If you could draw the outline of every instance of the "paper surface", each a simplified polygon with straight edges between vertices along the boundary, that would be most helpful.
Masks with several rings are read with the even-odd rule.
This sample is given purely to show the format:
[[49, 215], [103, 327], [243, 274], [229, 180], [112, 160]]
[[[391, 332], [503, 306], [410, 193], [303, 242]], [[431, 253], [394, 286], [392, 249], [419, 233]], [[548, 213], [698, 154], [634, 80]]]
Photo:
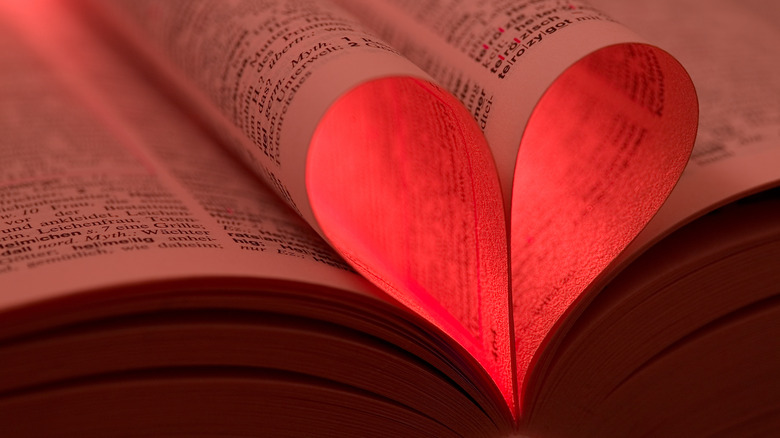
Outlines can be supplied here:
[[[508, 402], [512, 399], [510, 340], [508, 316], [506, 235], [497, 176], [482, 135], [458, 103], [424, 80], [427, 76], [384, 44], [371, 39], [360, 27], [317, 2], [303, 3], [277, 2], [276, 7], [255, 11], [250, 3], [238, 3], [227, 9], [222, 2], [132, 3], [127, 8], [150, 34], [144, 37], [125, 29], [145, 51], [155, 38], [168, 53], [166, 62], [177, 63], [182, 72], [170, 76], [193, 96], [178, 102], [205, 119], [227, 144], [293, 208], [347, 257], [352, 265], [398, 302], [443, 331], [475, 357], [497, 383]], [[59, 40], [36, 26], [31, 12], [27, 30], [79, 94], [88, 94], [100, 117], [110, 119], [109, 132], [147, 156], [145, 142], [165, 150], [160, 159], [146, 158], [152, 171], [175, 187], [191, 183], [198, 191], [186, 195], [166, 185], [156, 200], [172, 198], [188, 211], [175, 220], [209, 233], [176, 239], [212, 238], [212, 225], [226, 232], [229, 243], [187, 240], [174, 247], [205, 247], [225, 259], [224, 247], [231, 245], [247, 253], [271, 250], [288, 257], [301, 258], [336, 268], [334, 279], [324, 273], [323, 285], [337, 284], [346, 266], [331, 252], [298, 241], [279, 243], [286, 235], [250, 207], [225, 203], [223, 191], [242, 202], [269, 202], [256, 189], [230, 187], [229, 169], [210, 179], [216, 168], [208, 159], [191, 160], [191, 148], [184, 150], [194, 133], [175, 136], [179, 146], [170, 145], [163, 114], [148, 114], [149, 120], [124, 121], [111, 107], [126, 99], [137, 108], [146, 104], [133, 101], [135, 91], [108, 82], [93, 90], [78, 69], [81, 62], [99, 69], [111, 60], [91, 57], [88, 41], [81, 54], [86, 59], [73, 61], [73, 54], [57, 55]], [[410, 100], [387, 120], [382, 131], [369, 119], [362, 136], [350, 136], [352, 108], [335, 105], [345, 119], [318, 139], [323, 156], [313, 161], [307, 149], [327, 110], [334, 117], [334, 102], [359, 95], [355, 87], [400, 77], [408, 78], [414, 86], [391, 88], [392, 92], [408, 94]], [[201, 275], [230, 276], [238, 274], [260, 279], [270, 272], [319, 284], [321, 272], [284, 259], [248, 274], [255, 259], [238, 261], [240, 250], [231, 260], [205, 268], [183, 256], [164, 264], [147, 255], [128, 270], [145, 272], [149, 281], [169, 275]], [[317, 219], [310, 203], [307, 171], [321, 178], [317, 188], [340, 176], [350, 176], [340, 156], [350, 152], [348, 145], [357, 151], [387, 148], [391, 153], [417, 154], [381, 160], [354, 175], [379, 178], [355, 179], [325, 196]], [[358, 188], [365, 189], [379, 208], [363, 216], [348, 211], [349, 205], [361, 207]], [[143, 234], [147, 245], [158, 249], [156, 234], [133, 230], [134, 234], [115, 236], [132, 240]], [[116, 211], [140, 210], [137, 216], [149, 221], [175, 221], [159, 215], [153, 216], [134, 204]], [[379, 99], [369, 95], [366, 104], [381, 110], [387, 99], [402, 101], [400, 94]], [[358, 226], [369, 230], [345, 245], [344, 236]], [[255, 214], [247, 224], [233, 218], [249, 208]], [[335, 209], [347, 219], [323, 221]], [[133, 27], [132, 21], [117, 16], [117, 27]], [[165, 175], [180, 170], [186, 181], [178, 181]], [[93, 172], [111, 173], [114, 165], [109, 163]], [[205, 208], [209, 217], [202, 218], [191, 212]], [[406, 127], [407, 136], [398, 136], [399, 127]], [[338, 197], [349, 201], [344, 206], [334, 202]], [[107, 247], [99, 240], [89, 248]], [[381, 192], [394, 179], [391, 191]], [[199, 167], [177, 169], [188, 163]], [[384, 295], [367, 286], [368, 293]], [[177, 91], [161, 90], [175, 96]]]
[[162, 280], [225, 277], [312, 282], [382, 299], [383, 295], [354, 273], [313, 231], [246, 170], [225, 154], [210, 137], [123, 62], [84, 31], [55, 3], [39, 3], [39, 8], [5, 5], [3, 18], [15, 23], [2, 28], [3, 66], [0, 82], [4, 96], [0, 121], [3, 127], [0, 211], [0, 278], [4, 285], [0, 305], [5, 310], [56, 297], [113, 286], [139, 284]]
[[[780, 50], [777, 45], [780, 33], [772, 17], [780, 17], [779, 9], [775, 3], [759, 2], [748, 3], [727, 1], [710, 2], [706, 7], [695, 1], [655, 1], [629, 5], [621, 2], [600, 0], [593, 3], [610, 11], [618, 18], [665, 47], [678, 58], [689, 71], [697, 87], [701, 110], [701, 121], [692, 158], [681, 179], [664, 207], [632, 246], [628, 256], [698, 216], [742, 196], [780, 183], [780, 75]], [[676, 15], [698, 17], [677, 22], [668, 19]], [[721, 32], [727, 26], [730, 32]]]

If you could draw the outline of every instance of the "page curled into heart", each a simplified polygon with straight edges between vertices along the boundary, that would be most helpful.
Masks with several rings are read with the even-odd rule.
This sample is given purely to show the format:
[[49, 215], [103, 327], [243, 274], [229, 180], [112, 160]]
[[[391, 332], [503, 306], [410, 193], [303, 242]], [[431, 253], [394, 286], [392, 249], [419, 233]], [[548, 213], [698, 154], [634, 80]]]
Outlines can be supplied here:
[[682, 66], [667, 53], [650, 45], [633, 43], [608, 46], [582, 58], [556, 79], [536, 106], [524, 132], [517, 159], [513, 183], [511, 231], [512, 282], [518, 375], [521, 386], [538, 353], [556, 326], [582, 302], [620, 252], [631, 242], [658, 210], [676, 183], [686, 164], [694, 142], [698, 118], [698, 104], [692, 82]]
[[505, 398], [511, 400], [511, 376], [508, 310], [508, 270], [505, 219], [497, 173], [485, 139], [470, 115], [454, 97], [428, 82], [412, 78], [392, 77], [370, 81], [350, 90], [331, 106], [319, 124], [311, 142], [307, 158], [306, 184], [313, 212], [327, 239], [356, 269], [396, 299], [448, 333], [479, 360], [503, 389]]

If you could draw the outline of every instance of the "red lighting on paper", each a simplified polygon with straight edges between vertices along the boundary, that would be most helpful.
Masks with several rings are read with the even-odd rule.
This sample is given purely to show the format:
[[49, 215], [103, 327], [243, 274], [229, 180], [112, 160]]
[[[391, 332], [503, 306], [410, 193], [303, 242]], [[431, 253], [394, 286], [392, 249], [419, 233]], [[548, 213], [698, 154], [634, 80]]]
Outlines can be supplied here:
[[387, 78], [366, 83], [350, 91], [333, 104], [319, 124], [310, 146], [307, 162], [306, 182], [313, 212], [327, 239], [357, 270], [393, 297], [448, 333], [461, 345], [488, 366], [488, 371], [499, 384], [509, 405], [513, 405], [509, 343], [507, 245], [504, 212], [496, 170], [482, 133], [464, 107], [448, 93], [426, 82], [409, 78]]
[[[524, 385], [538, 355], [556, 328], [586, 295], [588, 288], [650, 220], [674, 186], [687, 161], [696, 132], [698, 107], [692, 82], [680, 65], [667, 54], [649, 46], [635, 44], [606, 47], [575, 63], [551, 85], [535, 108], [524, 132], [517, 160], [513, 184], [511, 242], [512, 280], [518, 380], [522, 395], [529, 396]], [[622, 75], [614, 73], [642, 62], [658, 63], [651, 79], [635, 76], [644, 70], [636, 69]]]

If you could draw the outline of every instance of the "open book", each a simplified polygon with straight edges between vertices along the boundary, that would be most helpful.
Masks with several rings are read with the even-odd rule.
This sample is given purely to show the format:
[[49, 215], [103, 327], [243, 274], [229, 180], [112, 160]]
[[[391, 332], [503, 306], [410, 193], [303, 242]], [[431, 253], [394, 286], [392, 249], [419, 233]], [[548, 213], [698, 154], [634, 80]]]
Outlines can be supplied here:
[[[76, 1], [0, 2], [0, 426], [3, 436], [236, 435], [329, 436], [585, 436], [763, 434], [780, 431], [780, 301], [780, 201], [780, 124], [777, 7], [749, 3], [656, 0], [641, 3], [598, 0], [595, 8], [579, 1], [456, 1], [400, 0]], [[641, 38], [615, 19], [639, 29]]]

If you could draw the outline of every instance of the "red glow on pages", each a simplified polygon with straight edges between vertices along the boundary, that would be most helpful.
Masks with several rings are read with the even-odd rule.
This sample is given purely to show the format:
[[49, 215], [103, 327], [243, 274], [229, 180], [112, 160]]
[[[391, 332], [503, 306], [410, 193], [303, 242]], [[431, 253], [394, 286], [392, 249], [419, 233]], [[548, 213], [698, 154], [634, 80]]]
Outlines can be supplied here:
[[686, 163], [696, 133], [698, 105], [690, 78], [672, 57], [651, 45], [625, 44], [605, 48], [584, 58], [565, 71], [548, 89], [534, 110], [523, 135], [513, 181], [511, 229], [512, 283], [517, 361], [518, 383], [522, 388], [549, 336], [568, 314], [575, 313], [578, 304], [588, 297], [587, 289], [651, 219], [675, 184]]
[[453, 96], [427, 82], [409, 78], [387, 78], [363, 84], [344, 95], [330, 108], [318, 126], [308, 152], [306, 181], [313, 212], [325, 235], [336, 249], [360, 272], [403, 304], [415, 310], [431, 323], [450, 333], [459, 344], [489, 365], [488, 371], [499, 384], [508, 403], [513, 406], [512, 396], [508, 310], [508, 280], [506, 227], [497, 173], [484, 137], [468, 113]]

